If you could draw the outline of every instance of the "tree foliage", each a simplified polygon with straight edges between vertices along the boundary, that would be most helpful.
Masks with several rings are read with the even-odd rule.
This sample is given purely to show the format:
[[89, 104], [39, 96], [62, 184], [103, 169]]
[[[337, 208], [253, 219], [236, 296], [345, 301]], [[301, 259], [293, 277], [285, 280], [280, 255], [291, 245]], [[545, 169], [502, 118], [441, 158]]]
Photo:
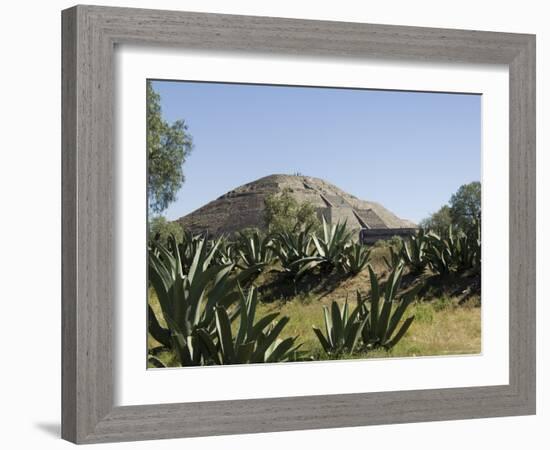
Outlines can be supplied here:
[[422, 228], [431, 230], [439, 234], [443, 234], [449, 227], [452, 223], [451, 212], [449, 205], [444, 205], [437, 211], [427, 218], [421, 221], [420, 225]]
[[149, 223], [149, 237], [153, 239], [158, 240], [163, 244], [165, 244], [170, 236], [173, 236], [177, 242], [181, 242], [183, 238], [183, 230], [180, 224], [176, 222], [172, 222], [167, 220], [164, 216], [158, 216], [152, 217]]
[[192, 136], [189, 134], [187, 126], [183, 120], [178, 120], [170, 124], [162, 118], [160, 95], [154, 90], [151, 81], [147, 81], [147, 145], [148, 167], [148, 184], [147, 191], [149, 213], [158, 214], [165, 210], [176, 198], [176, 194], [184, 182], [183, 164], [193, 148]]
[[309, 202], [299, 203], [292, 195], [291, 191], [287, 188], [280, 193], [268, 195], [264, 201], [264, 222], [269, 231], [274, 233], [287, 232], [300, 229], [300, 231], [309, 227], [319, 231], [320, 227], [320, 222], [314, 206]]
[[472, 182], [463, 185], [452, 195], [448, 203], [420, 223], [422, 228], [428, 229], [440, 234], [445, 234], [451, 225], [456, 228], [467, 232], [479, 225], [481, 218], [481, 182]]
[[481, 218], [481, 186], [480, 182], [473, 182], [461, 186], [454, 195], [453, 194], [450, 200], [450, 213], [453, 225], [454, 225], [463, 230], [467, 230], [479, 223]]

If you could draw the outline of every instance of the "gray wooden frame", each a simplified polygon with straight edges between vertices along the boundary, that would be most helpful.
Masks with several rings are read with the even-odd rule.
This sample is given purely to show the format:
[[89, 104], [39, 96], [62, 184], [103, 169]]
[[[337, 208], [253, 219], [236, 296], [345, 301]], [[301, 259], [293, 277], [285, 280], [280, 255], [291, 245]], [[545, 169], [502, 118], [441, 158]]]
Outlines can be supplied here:
[[[62, 437], [77, 443], [84, 443], [262, 432], [531, 414], [535, 412], [535, 39], [533, 35], [226, 15], [86, 6], [75, 6], [62, 13], [62, 363]], [[113, 307], [114, 303], [113, 242], [114, 199], [113, 194], [113, 53], [115, 45], [128, 43], [187, 48], [353, 58], [377, 57], [413, 60], [505, 64], [509, 67], [510, 95], [510, 301], [509, 384], [496, 386], [373, 393], [115, 407], [113, 401]]]

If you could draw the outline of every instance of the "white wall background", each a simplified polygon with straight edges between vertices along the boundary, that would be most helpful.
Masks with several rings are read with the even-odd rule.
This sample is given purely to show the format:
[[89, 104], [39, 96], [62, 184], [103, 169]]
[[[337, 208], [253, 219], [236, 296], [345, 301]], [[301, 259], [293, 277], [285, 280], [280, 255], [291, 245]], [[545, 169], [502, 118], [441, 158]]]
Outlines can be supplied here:
[[[71, 445], [59, 439], [60, 396], [60, 41], [60, 10], [73, 5], [71, 1], [51, 0], [47, 2], [32, 1], [4, 2], [0, 18], [2, 66], [0, 72], [1, 105], [0, 174], [2, 206], [0, 257], [2, 351], [0, 381], [1, 442], [4, 448], [66, 449]], [[543, 129], [550, 121], [548, 84], [550, 80], [548, 44], [550, 37], [549, 16], [542, 1], [492, 1], [466, 0], [452, 2], [417, 0], [359, 2], [349, 1], [234, 0], [128, 1], [101, 1], [109, 5], [272, 16], [533, 33], [537, 34], [538, 246], [539, 256], [550, 251], [549, 240], [542, 231], [549, 226], [549, 207], [543, 208], [544, 192], [550, 185], [542, 176], [550, 167], [542, 150], [548, 145], [548, 129]], [[550, 441], [547, 428], [550, 421], [547, 365], [550, 334], [547, 328], [550, 324], [543, 298], [548, 297], [547, 264], [538, 257], [538, 416], [294, 432], [120, 444], [117, 448], [147, 449], [152, 448], [223, 449], [286, 448], [314, 447], [322, 449], [349, 444], [364, 447], [426, 449], [498, 448], [503, 449], [531, 448], [536, 449], [548, 448]]]

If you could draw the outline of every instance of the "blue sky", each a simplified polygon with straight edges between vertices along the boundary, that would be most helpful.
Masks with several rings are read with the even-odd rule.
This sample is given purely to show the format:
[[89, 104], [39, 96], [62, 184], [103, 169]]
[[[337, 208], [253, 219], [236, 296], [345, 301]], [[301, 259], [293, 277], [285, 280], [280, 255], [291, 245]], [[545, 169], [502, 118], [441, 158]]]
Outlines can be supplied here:
[[365, 200], [377, 201], [402, 218], [419, 221], [444, 205], [461, 184], [481, 180], [481, 99], [479, 95], [249, 85], [213, 83], [154, 81], [153, 86], [160, 95], [163, 117], [170, 122], [184, 118], [194, 141], [195, 148], [183, 167], [186, 179], [177, 199], [164, 213], [169, 220], [179, 218], [238, 186], [273, 173], [291, 174], [296, 172], [325, 179], [351, 194]]

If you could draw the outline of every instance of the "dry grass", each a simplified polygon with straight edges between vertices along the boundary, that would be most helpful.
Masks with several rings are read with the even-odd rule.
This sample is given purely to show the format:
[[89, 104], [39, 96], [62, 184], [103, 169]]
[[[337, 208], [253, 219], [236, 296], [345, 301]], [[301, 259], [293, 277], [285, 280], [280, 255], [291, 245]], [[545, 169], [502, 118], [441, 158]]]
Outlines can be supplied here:
[[[378, 350], [367, 353], [358, 352], [353, 358], [388, 357], [404, 357], [446, 355], [477, 354], [481, 352], [481, 309], [473, 298], [470, 304], [458, 305], [457, 299], [442, 299], [437, 301], [428, 303], [417, 303], [411, 307], [409, 315], [414, 315], [415, 319], [410, 329], [401, 341], [389, 352], [382, 350]], [[315, 359], [325, 359], [322, 349], [312, 330], [312, 325], [322, 327], [323, 323], [322, 305], [326, 302], [305, 298], [298, 298], [293, 301], [285, 302], [276, 302], [258, 305], [257, 318], [272, 312], [278, 312], [283, 316], [287, 316], [291, 319], [280, 337], [295, 336], [300, 336], [300, 341], [303, 345], [302, 349], [311, 353]], [[153, 348], [159, 345], [153, 338], [149, 336], [149, 348]], [[159, 307], [153, 295], [151, 301], [154, 311]]]
[[[480, 353], [481, 349], [481, 308], [477, 306], [474, 298], [469, 304], [459, 305], [457, 299], [442, 299], [428, 303], [419, 302], [412, 306], [406, 317], [414, 315], [415, 319], [411, 327], [403, 339], [389, 352], [381, 350], [358, 355], [354, 357], [391, 357], [473, 354]], [[258, 316], [273, 312], [277, 312], [290, 318], [289, 323], [285, 329], [282, 337], [293, 336], [300, 336], [303, 344], [303, 349], [323, 359], [322, 350], [312, 330], [312, 324], [324, 329], [324, 323], [322, 307], [327, 302], [305, 298], [299, 298], [292, 301], [282, 303], [278, 302], [267, 304], [262, 304], [258, 309]], [[350, 304], [354, 302], [350, 295]]]

